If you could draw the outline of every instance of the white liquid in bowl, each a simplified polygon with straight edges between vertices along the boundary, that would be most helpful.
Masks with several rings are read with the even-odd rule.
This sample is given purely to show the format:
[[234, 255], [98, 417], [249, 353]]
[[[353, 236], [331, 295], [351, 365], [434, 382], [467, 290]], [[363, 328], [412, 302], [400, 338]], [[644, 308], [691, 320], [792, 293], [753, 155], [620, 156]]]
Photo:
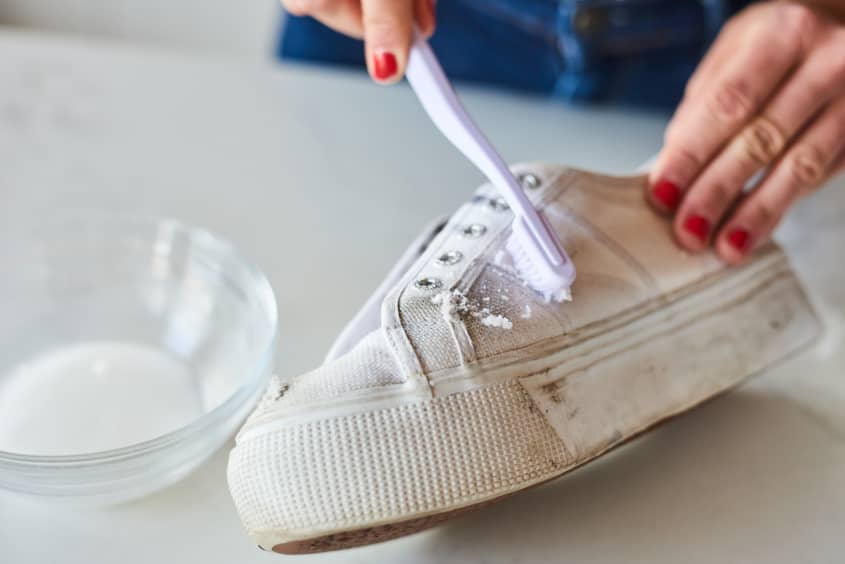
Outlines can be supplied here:
[[200, 416], [204, 411], [196, 380], [187, 365], [162, 350], [138, 344], [105, 341], [79, 344], [55, 349], [17, 366], [8, 373], [0, 375], [0, 451], [33, 455], [65, 455], [89, 453], [127, 446], [157, 437], [188, 424]]

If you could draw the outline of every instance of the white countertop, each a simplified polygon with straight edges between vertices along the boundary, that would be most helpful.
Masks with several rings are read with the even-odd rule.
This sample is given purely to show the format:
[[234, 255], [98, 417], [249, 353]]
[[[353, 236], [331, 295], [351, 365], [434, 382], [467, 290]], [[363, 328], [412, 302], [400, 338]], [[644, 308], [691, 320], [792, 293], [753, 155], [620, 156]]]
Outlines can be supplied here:
[[[55, 207], [92, 208], [174, 216], [209, 228], [228, 238], [267, 272], [278, 296], [282, 327], [279, 372], [296, 374], [316, 364], [335, 335], [415, 234], [430, 218], [450, 212], [482, 179], [438, 134], [406, 87], [377, 88], [356, 72], [211, 61], [171, 52], [7, 31], [0, 32], [0, 220], [5, 224]], [[781, 235], [829, 326], [821, 346], [568, 476], [429, 532], [383, 545], [305, 558], [312, 562], [607, 562], [839, 562], [845, 554], [845, 334], [845, 288], [840, 279], [845, 238], [845, 182], [839, 180], [792, 215]], [[113, 508], [81, 510], [0, 496], [0, 563], [271, 562], [285, 558], [257, 551], [240, 527], [225, 485], [225, 452], [221, 452], [187, 480], [145, 499]], [[468, 107], [509, 161], [545, 160], [611, 172], [629, 172], [658, 149], [666, 117], [615, 110], [578, 110], [531, 98], [462, 87]]]

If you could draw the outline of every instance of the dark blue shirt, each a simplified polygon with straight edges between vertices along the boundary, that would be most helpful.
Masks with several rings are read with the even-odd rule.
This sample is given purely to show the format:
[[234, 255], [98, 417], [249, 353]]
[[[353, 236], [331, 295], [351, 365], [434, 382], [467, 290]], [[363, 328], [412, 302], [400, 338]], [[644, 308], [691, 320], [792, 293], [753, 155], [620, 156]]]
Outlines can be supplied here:
[[[644, 106], [673, 107], [681, 98], [685, 83], [726, 19], [750, 2], [743, 0], [440, 0], [437, 4], [437, 30], [430, 42], [450, 77], [535, 92], [573, 102], [605, 102]], [[333, 32], [313, 19], [288, 16], [278, 50], [281, 58], [364, 66], [362, 43]]]

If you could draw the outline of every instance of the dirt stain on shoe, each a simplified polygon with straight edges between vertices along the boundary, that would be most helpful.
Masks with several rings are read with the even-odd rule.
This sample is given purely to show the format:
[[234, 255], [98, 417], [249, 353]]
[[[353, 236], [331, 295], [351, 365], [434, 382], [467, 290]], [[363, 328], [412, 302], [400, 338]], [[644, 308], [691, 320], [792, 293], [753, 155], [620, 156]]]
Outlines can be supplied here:
[[541, 386], [541, 391], [548, 396], [551, 401], [556, 404], [560, 404], [564, 402], [563, 397], [561, 394], [561, 388], [558, 382], [552, 382]]
[[281, 385], [280, 386], [274, 398], [274, 401], [278, 401], [283, 398], [285, 394], [289, 391], [290, 387], [290, 385], [286, 383]]
[[527, 390], [520, 385], [521, 390], [518, 397], [519, 406], [529, 412], [533, 414], [542, 416], [544, 414], [542, 412], [530, 395]]

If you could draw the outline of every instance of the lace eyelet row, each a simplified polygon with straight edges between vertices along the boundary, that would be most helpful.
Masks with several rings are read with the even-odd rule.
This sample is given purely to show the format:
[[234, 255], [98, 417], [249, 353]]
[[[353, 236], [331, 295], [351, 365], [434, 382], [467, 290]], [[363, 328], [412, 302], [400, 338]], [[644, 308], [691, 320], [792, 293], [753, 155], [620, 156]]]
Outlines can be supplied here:
[[[462, 261], [464, 257], [463, 253], [457, 250], [447, 251], [435, 258], [435, 264], [441, 267], [453, 266]], [[459, 232], [466, 239], [478, 239], [486, 235], [488, 227], [479, 223], [470, 223], [461, 228]], [[507, 211], [509, 207], [506, 200], [501, 196], [493, 198], [478, 195], [473, 198], [473, 203], [483, 203], [498, 211]], [[542, 185], [541, 179], [533, 173], [527, 172], [516, 175], [518, 180], [524, 190], [535, 190]], [[416, 280], [414, 284], [417, 289], [427, 291], [437, 290], [442, 287], [442, 279], [432, 276], [426, 276]]]

